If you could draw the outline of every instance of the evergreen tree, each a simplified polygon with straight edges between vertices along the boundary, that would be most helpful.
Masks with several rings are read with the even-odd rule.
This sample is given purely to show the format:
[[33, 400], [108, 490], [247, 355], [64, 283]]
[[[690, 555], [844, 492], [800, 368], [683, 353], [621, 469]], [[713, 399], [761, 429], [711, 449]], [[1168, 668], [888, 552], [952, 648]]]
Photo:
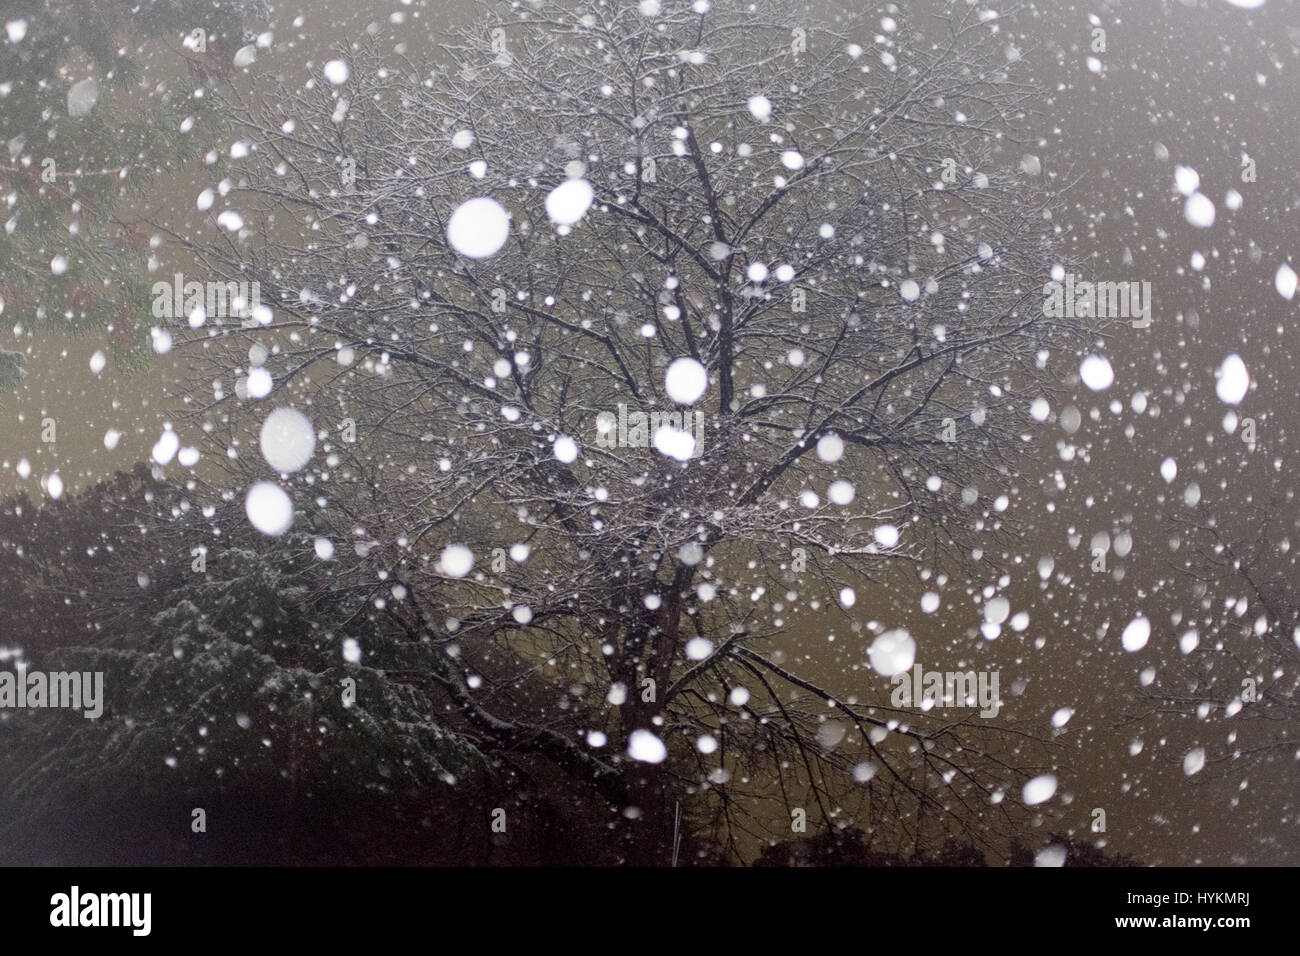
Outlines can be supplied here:
[[[356, 613], [355, 598], [339, 589], [305, 533], [269, 540], [256, 535], [212, 537], [211, 529], [226, 516], [190, 510], [184, 492], [156, 483], [143, 467], [40, 511], [19, 500], [0, 510], [0, 562], [22, 585], [3, 594], [9, 619], [31, 627], [7, 653], [6, 671], [21, 659], [31, 670], [103, 673], [103, 713], [97, 720], [63, 709], [0, 710], [0, 846], [8, 863], [531, 862], [559, 852], [536, 842], [546, 826], [520, 827], [521, 819], [553, 812], [513, 775], [493, 768], [466, 737], [446, 731], [420, 676], [429, 670], [428, 649], [404, 639], [379, 616]], [[522, 839], [495, 838], [481, 812], [483, 805], [504, 807]], [[195, 832], [194, 810], [202, 809], [206, 831]]]

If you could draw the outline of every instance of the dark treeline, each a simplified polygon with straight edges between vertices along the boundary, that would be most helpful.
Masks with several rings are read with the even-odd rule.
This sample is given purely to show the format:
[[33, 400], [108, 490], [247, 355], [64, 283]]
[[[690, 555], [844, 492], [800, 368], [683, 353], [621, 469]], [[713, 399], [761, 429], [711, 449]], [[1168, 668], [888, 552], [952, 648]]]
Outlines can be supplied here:
[[[420, 652], [380, 614], [357, 613], [357, 600], [334, 583], [329, 562], [319, 560], [307, 531], [268, 539], [241, 522], [193, 507], [184, 489], [155, 480], [144, 465], [40, 509], [23, 495], [0, 505], [0, 570], [10, 585], [0, 593], [0, 610], [8, 624], [5, 669], [103, 671], [103, 715], [93, 720], [72, 709], [0, 710], [0, 864], [126, 865], [267, 864], [601, 865], [621, 863], [605, 808], [594, 795], [547, 776], [546, 764], [486, 758], [470, 736], [450, 731], [440, 713], [448, 707], [428, 680]], [[990, 862], [982, 852], [957, 840], [917, 858], [872, 849], [864, 833], [852, 826], [766, 845], [756, 865], [971, 866]], [[1069, 849], [1068, 865], [1135, 865], [1132, 860], [1108, 857], [1089, 844], [1064, 837], [1051, 841]], [[684, 828], [679, 855], [681, 865], [717, 865], [724, 856]], [[344, 659], [347, 639], [365, 644], [365, 666]], [[1033, 853], [1017, 848], [1007, 863], [1030, 866]], [[355, 680], [355, 699], [345, 703], [344, 681]], [[494, 831], [494, 810], [508, 825]]]
[[[439, 726], [437, 701], [424, 688], [419, 650], [370, 617], [349, 612], [307, 535], [265, 539], [241, 521], [229, 521], [220, 537], [180, 490], [155, 482], [144, 466], [39, 510], [23, 495], [0, 507], [0, 563], [10, 584], [1, 595], [10, 670], [20, 656], [30, 669], [104, 672], [104, 711], [93, 721], [77, 710], [0, 710], [0, 862], [7, 864], [489, 864], [613, 862], [597, 833], [575, 823], [580, 792], [565, 809], [544, 795], [557, 792], [519, 766], [490, 765], [468, 740]], [[345, 638], [366, 645], [366, 666], [344, 661]], [[492, 810], [505, 810], [506, 833], [492, 832]], [[345, 677], [355, 681], [355, 701], [344, 702]], [[199, 808], [207, 831], [196, 832]]]

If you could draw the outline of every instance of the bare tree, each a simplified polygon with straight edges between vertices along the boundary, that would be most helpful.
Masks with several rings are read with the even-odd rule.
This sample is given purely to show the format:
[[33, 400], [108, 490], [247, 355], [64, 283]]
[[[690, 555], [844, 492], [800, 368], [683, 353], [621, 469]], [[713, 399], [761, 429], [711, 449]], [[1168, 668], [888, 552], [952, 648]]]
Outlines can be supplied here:
[[[568, 4], [533, 0], [509, 5], [442, 48], [438, 64], [416, 64], [380, 35], [341, 50], [328, 78], [221, 101], [249, 146], [211, 215], [233, 208], [222, 234], [175, 235], [213, 274], [257, 280], [273, 308], [239, 326], [211, 318], [195, 338], [211, 361], [215, 392], [190, 395], [195, 414], [233, 470], [228, 499], [267, 467], [249, 448], [249, 421], [267, 404], [248, 401], [245, 355], [273, 376], [276, 404], [293, 402], [325, 433], [309, 468], [281, 481], [300, 502], [318, 502], [352, 587], [437, 652], [435, 681], [449, 718], [501, 761], [545, 760], [600, 794], [638, 862], [670, 863], [677, 803], [694, 829], [715, 835], [735, 858], [771, 836], [772, 799], [787, 836], [794, 807], [832, 823], [855, 815], [882, 845], [909, 850], [963, 829], [986, 845], [1014, 816], [1034, 741], [988, 722], [864, 703], [890, 686], [868, 670], [869, 690], [783, 653], [786, 635], [819, 622], [862, 633], [844, 589], [868, 586], [890, 567], [988, 548], [1008, 530], [993, 503], [1028, 429], [1027, 398], [1047, 391], [1049, 358], [1085, 331], [1041, 309], [1054, 226], [1040, 181], [1023, 173], [1020, 127], [1034, 90], [1016, 80], [999, 26], [965, 7], [955, 19], [885, 25], [858, 15], [813, 24], [776, 0]], [[443, 548], [465, 546], [476, 563], [463, 577]], [[701, 398], [689, 393], [700, 368], [708, 378]]]

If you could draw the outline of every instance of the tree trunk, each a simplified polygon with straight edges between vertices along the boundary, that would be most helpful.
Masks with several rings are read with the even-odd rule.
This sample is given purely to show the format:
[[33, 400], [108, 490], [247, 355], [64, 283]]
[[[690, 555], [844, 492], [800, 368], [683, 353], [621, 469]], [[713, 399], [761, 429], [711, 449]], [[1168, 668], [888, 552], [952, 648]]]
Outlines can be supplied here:
[[632, 819], [624, 818], [625, 863], [630, 866], [645, 867], [665, 867], [671, 865], [674, 821], [673, 804], [666, 766], [662, 764], [634, 763], [627, 768], [624, 778], [629, 797], [629, 807], [636, 807], [637, 815]]

